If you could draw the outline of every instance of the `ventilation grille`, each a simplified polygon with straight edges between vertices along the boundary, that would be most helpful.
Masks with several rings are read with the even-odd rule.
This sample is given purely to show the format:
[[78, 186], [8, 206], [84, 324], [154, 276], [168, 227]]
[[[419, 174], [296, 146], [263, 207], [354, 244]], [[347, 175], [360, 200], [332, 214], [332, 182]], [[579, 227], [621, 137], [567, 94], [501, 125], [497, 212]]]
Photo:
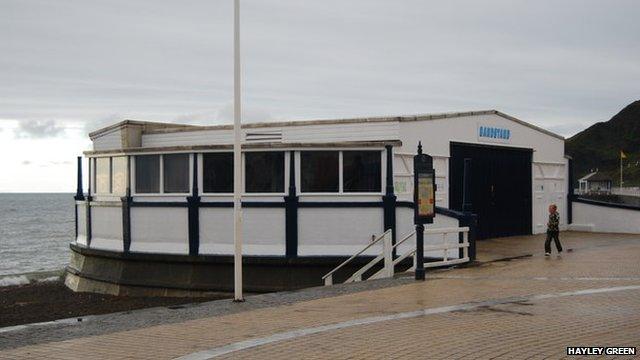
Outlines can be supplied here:
[[265, 142], [282, 141], [282, 130], [273, 130], [271, 131], [255, 131], [247, 132], [244, 139], [248, 142]]

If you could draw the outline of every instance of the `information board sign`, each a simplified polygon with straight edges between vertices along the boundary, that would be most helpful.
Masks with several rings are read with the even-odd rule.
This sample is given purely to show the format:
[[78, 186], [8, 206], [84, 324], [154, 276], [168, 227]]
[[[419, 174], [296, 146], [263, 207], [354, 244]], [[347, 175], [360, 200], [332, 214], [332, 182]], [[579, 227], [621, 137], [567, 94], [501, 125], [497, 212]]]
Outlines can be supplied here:
[[414, 156], [414, 220], [415, 224], [424, 224], [433, 223], [433, 219], [435, 215], [435, 193], [436, 189], [435, 178], [435, 172], [433, 166], [433, 161], [431, 156], [422, 153], [420, 145], [418, 154]]
[[434, 190], [433, 173], [422, 173], [418, 175], [418, 199], [417, 203], [418, 211], [418, 216], [425, 217], [433, 217], [435, 214], [435, 200], [434, 196], [435, 192]]

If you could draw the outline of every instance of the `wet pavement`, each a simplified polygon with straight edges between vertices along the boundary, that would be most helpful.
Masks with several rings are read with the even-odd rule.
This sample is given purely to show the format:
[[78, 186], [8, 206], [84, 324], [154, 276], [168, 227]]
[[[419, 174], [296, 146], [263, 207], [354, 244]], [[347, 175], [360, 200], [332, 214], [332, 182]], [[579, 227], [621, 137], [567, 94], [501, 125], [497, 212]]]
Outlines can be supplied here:
[[545, 257], [542, 250], [543, 236], [512, 237], [485, 241], [478, 244], [479, 265], [428, 273], [427, 281], [415, 282], [409, 277], [249, 297], [245, 303], [238, 304], [223, 300], [178, 308], [156, 308], [84, 319], [80, 322], [40, 325], [0, 332], [0, 359], [47, 358], [58, 359], [81, 358], [140, 358], [167, 359], [183, 357], [188, 359], [225, 358], [520, 358], [565, 358], [566, 346], [639, 346], [640, 340], [640, 235], [562, 233], [563, 246], [568, 250], [561, 256]]

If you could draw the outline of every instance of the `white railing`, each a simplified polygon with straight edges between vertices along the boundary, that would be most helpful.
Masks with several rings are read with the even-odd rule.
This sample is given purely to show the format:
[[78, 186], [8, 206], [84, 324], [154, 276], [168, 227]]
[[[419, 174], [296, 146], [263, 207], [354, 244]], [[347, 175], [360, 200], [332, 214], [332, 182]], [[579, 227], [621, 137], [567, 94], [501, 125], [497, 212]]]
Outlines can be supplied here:
[[617, 187], [613, 187], [612, 186], [611, 191], [612, 194], [621, 195], [633, 196], [640, 197], [640, 187], [621, 187], [623, 188]]
[[[384, 267], [367, 279], [389, 278], [394, 276], [395, 270], [395, 266], [410, 256], [413, 258], [413, 266], [406, 271], [414, 271], [416, 264], [416, 251], [415, 246], [408, 251], [399, 256], [394, 260], [392, 256], [394, 250], [407, 241], [413, 239], [415, 245], [415, 238], [416, 232], [414, 231], [404, 237], [392, 246], [392, 233], [389, 229], [356, 254], [352, 256], [323, 277], [325, 286], [333, 284], [333, 276], [336, 272], [379, 241], [383, 241], [383, 250], [381, 254], [377, 256], [348, 278], [345, 283], [362, 281], [363, 274], [377, 264], [379, 261], [384, 259]], [[424, 263], [424, 267], [428, 268], [453, 265], [465, 263], [469, 261], [468, 251], [469, 247], [468, 237], [469, 227], [451, 227], [449, 228], [436, 228], [424, 230], [424, 235], [442, 234], [442, 244], [424, 246], [424, 251], [443, 251], [443, 258], [439, 261]], [[447, 239], [447, 235], [452, 233], [463, 234], [462, 242], [450, 243]], [[458, 258], [450, 258], [449, 251], [454, 249], [457, 251], [462, 248], [462, 257]]]
[[381, 259], [385, 259], [385, 268], [388, 275], [393, 277], [393, 270], [391, 253], [392, 235], [392, 230], [389, 229], [375, 239], [357, 253], [339, 265], [331, 271], [322, 277], [324, 281], [325, 286], [333, 284], [333, 274], [363, 253], [371, 247], [381, 241], [383, 241], [383, 252], [351, 276], [344, 283], [360, 281], [362, 280], [362, 274], [377, 263]]

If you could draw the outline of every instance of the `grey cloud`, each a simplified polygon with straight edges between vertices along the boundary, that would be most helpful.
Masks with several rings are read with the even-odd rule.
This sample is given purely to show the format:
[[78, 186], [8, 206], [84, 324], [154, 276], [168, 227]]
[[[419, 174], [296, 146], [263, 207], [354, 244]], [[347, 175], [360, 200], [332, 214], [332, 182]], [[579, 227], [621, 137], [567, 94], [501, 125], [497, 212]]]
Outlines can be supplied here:
[[32, 162], [28, 160], [23, 160], [21, 164], [27, 166], [25, 165], [29, 165], [33, 163]]
[[54, 137], [63, 133], [65, 129], [63, 126], [58, 125], [55, 120], [27, 120], [18, 122], [18, 127], [14, 131], [14, 133], [17, 138], [45, 138]]
[[568, 138], [585, 129], [589, 126], [583, 123], [566, 123], [568, 124], [552, 125], [545, 127], [550, 131], [554, 132]]
[[48, 164], [51, 165], [68, 165], [72, 163], [71, 161], [49, 161]]
[[[256, 106], [250, 106], [243, 106], [242, 111], [242, 122], [250, 123], [261, 122], [266, 122], [275, 120], [273, 115], [269, 111], [268, 109]], [[230, 101], [218, 108], [216, 112], [216, 122], [225, 123], [232, 123], [234, 118], [233, 107], [233, 103]]]
[[[243, 91], [244, 121], [420, 113], [496, 108], [544, 127], [565, 126], [570, 133], [572, 124], [588, 124], [608, 118], [635, 98], [640, 77], [640, 23], [636, 19], [640, 6], [636, 0], [491, 1], [355, 0], [346, 1], [242, 0]], [[89, 2], [78, 0], [51, 2], [27, 0], [0, 2], [0, 88], [0, 118], [25, 119], [69, 119], [82, 124], [85, 133], [123, 119], [211, 123], [231, 121], [232, 73], [232, 1], [189, 0], [185, 3], [170, 1], [132, 1]]]

